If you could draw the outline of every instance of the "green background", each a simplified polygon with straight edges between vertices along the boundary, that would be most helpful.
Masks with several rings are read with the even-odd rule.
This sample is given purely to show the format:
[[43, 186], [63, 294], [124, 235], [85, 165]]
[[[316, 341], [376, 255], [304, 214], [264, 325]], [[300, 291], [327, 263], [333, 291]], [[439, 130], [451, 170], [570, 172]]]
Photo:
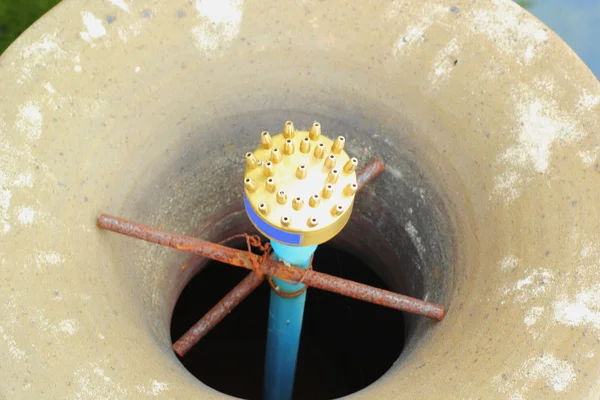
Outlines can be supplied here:
[[48, 10], [61, 1], [59, 0], [0, 0], [0, 54], [28, 27], [38, 19]]

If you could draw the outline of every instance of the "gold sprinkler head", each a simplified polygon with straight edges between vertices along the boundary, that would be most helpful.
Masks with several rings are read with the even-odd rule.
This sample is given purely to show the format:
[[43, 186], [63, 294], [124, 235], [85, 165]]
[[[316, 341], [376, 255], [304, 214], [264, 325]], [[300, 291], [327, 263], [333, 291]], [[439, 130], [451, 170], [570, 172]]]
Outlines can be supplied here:
[[316, 121], [308, 131], [296, 130], [292, 121], [284, 123], [283, 132], [272, 136], [266, 131], [260, 134], [260, 142], [255, 151], [247, 153], [244, 183], [246, 209], [251, 220], [258, 230], [272, 240], [289, 245], [305, 246], [323, 243], [336, 235], [346, 224], [351, 214], [357, 186], [356, 173], [358, 162], [355, 158], [350, 158], [344, 149], [345, 140], [342, 135], [333, 140], [324, 135], [320, 124]]

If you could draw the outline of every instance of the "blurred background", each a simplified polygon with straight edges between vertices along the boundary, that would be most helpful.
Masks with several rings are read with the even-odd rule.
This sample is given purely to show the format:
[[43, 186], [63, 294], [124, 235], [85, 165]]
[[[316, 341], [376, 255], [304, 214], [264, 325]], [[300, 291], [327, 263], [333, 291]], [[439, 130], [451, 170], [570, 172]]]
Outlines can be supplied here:
[[47, 11], [61, 1], [59, 0], [0, 0], [0, 54], [28, 27], [43, 15]]
[[[516, 2], [536, 16], [559, 35], [578, 54], [594, 73], [596, 77], [600, 77], [600, 29], [600, 1], [596, 0], [524, 0]], [[0, 54], [29, 26], [48, 10], [61, 0], [0, 0]]]

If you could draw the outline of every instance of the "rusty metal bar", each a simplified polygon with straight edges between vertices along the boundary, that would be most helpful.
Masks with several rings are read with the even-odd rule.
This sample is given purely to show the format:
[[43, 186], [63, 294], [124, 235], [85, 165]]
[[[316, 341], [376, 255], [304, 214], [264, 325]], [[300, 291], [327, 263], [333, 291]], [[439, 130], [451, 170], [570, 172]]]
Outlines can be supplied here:
[[251, 253], [208, 242], [203, 240], [169, 232], [109, 215], [101, 214], [98, 220], [98, 227], [129, 236], [178, 249], [183, 250], [221, 262], [252, 270], [258, 265], [262, 273], [282, 279], [297, 282], [301, 281], [309, 286], [341, 294], [361, 300], [442, 321], [444, 314], [444, 308], [439, 305], [350, 281], [309, 270], [308, 271], [298, 267], [288, 266], [268, 258], [261, 263], [260, 257]]
[[240, 303], [255, 289], [263, 282], [264, 276], [251, 271], [244, 279], [194, 325], [180, 338], [174, 343], [172, 347], [179, 356], [183, 356], [234, 309]]
[[378, 288], [375, 288], [364, 284], [339, 278], [312, 270], [308, 273], [303, 282], [307, 285], [311, 287], [324, 290], [371, 303], [426, 317], [440, 321], [444, 318], [445, 311], [443, 306]]
[[[195, 344], [211, 330], [258, 286], [262, 280], [256, 282], [257, 274], [251, 273], [248, 277], [241, 282], [225, 297], [179, 339], [173, 344], [173, 348], [178, 355], [182, 356], [188, 352]], [[373, 159], [366, 165], [358, 175], [357, 181], [358, 185], [357, 191], [361, 190], [367, 184], [383, 172], [385, 165], [378, 159]]]
[[385, 168], [385, 164], [381, 160], [377, 158], [373, 158], [369, 163], [364, 166], [362, 170], [358, 173], [357, 178], [357, 184], [358, 186], [357, 191], [361, 190], [369, 183], [377, 177], [383, 172]]

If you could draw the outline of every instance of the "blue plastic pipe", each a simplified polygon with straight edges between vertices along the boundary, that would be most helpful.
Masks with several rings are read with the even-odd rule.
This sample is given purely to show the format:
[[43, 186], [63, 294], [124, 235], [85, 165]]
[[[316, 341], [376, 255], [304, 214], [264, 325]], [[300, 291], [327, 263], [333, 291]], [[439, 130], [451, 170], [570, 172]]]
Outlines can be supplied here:
[[[281, 297], [272, 288], [270, 296], [270, 301], [264, 382], [264, 400], [290, 400], [292, 397], [297, 358], [306, 296], [306, 292], [294, 298]], [[287, 262], [297, 267], [308, 268], [312, 256], [318, 246], [288, 246], [272, 241], [271, 244], [274, 251], [274, 256], [276, 260]], [[293, 293], [303, 288], [303, 284], [295, 285], [288, 283], [277, 278], [273, 278], [273, 283], [278, 286], [280, 291], [288, 293]]]

